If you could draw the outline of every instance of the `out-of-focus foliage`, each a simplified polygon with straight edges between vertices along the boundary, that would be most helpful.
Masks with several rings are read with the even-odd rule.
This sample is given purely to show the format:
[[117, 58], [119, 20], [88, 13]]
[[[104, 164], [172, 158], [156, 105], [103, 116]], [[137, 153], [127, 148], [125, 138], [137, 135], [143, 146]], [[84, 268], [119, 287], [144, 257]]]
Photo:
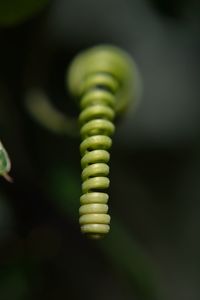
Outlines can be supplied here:
[[1, 300], [9, 300], [13, 299], [14, 300], [18, 300], [27, 299], [28, 286], [28, 282], [26, 274], [19, 264], [16, 266], [11, 266], [9, 269], [8, 267], [5, 273], [2, 269], [0, 272], [0, 288]]
[[49, 0], [1, 0], [0, 3], [0, 26], [12, 26], [17, 24], [26, 20], [30, 17], [34, 15], [38, 12], [47, 4]]
[[12, 181], [11, 177], [8, 175], [8, 171], [9, 172], [11, 168], [11, 164], [10, 159], [8, 155], [6, 150], [1, 142], [0, 143], [0, 175], [2, 176], [9, 181]]
[[55, 108], [50, 102], [46, 94], [39, 90], [32, 90], [27, 93], [25, 104], [30, 115], [34, 119], [40, 124], [47, 129], [57, 134], [65, 135], [75, 137], [79, 137], [78, 123], [77, 119], [68, 117], [68, 116]]
[[[52, 197], [55, 201], [55, 205], [60, 212], [60, 213], [65, 215], [68, 214], [68, 217], [78, 223], [78, 214], [79, 204], [76, 200], [80, 197], [81, 189], [81, 184], [80, 179], [77, 173], [75, 173], [73, 168], [69, 166], [66, 168], [58, 165], [52, 169], [50, 169], [48, 173], [47, 184], [46, 190]], [[68, 199], [68, 201], [65, 200]]]

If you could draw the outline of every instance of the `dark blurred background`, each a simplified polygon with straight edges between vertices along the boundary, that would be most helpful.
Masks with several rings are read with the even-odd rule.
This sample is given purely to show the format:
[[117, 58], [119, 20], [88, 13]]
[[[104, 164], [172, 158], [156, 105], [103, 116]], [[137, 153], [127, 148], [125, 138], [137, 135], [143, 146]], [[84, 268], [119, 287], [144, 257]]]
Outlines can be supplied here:
[[[186, 299], [195, 300], [200, 299], [200, 201], [200, 84], [200, 2], [196, 0], [116, 0], [84, 0], [60, 0], [49, 1], [0, 0], [0, 137], [10, 156], [12, 163], [11, 176], [15, 179], [13, 184], [0, 180], [0, 300], [49, 299], [104, 299], [127, 300]], [[49, 131], [38, 117], [43, 117], [39, 99], [50, 99], [52, 106], [66, 116], [77, 117], [80, 111], [66, 90], [65, 75], [70, 62], [79, 51], [101, 43], [113, 44], [126, 50], [134, 59], [138, 67], [142, 83], [138, 88], [139, 100], [135, 108], [134, 103], [117, 125], [111, 156], [110, 212], [112, 216], [111, 232], [103, 241], [89, 241], [79, 233], [78, 216], [79, 197], [81, 192], [79, 142], [79, 137], [70, 130], [70, 118], [67, 131], [57, 134], [51, 127], [52, 118], [48, 118]], [[31, 96], [39, 107], [35, 116], [28, 104]]]

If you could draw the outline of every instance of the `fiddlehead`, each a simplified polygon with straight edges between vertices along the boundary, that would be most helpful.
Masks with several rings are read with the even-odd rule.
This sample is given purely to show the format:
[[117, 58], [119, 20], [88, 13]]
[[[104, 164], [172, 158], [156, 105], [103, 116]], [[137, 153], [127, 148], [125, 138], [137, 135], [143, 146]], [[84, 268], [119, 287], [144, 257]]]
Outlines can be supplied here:
[[75, 58], [69, 70], [68, 77], [68, 83], [70, 91], [78, 100], [80, 104], [81, 112], [79, 118], [81, 128], [80, 131], [82, 141], [80, 145], [82, 173], [82, 195], [80, 199], [80, 217], [79, 222], [81, 227], [81, 231], [92, 238], [100, 238], [109, 232], [110, 217], [108, 213], [108, 195], [105, 191], [109, 186], [109, 178], [108, 180], [109, 168], [108, 164], [110, 157], [109, 150], [112, 144], [111, 136], [114, 133], [115, 127], [113, 122], [116, 114], [123, 112], [132, 96], [133, 92], [133, 77], [134, 65], [130, 57], [123, 51], [115, 47], [109, 46], [98, 46], [86, 51]]

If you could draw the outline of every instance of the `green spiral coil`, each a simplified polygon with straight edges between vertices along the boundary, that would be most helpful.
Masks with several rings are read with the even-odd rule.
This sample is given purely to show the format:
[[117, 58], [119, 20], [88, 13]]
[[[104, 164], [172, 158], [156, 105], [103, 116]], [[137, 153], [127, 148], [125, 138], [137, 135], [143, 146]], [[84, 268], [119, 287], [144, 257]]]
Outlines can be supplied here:
[[107, 202], [109, 197], [106, 191], [108, 189], [110, 182], [108, 177], [109, 173], [109, 168], [108, 163], [110, 159], [109, 149], [111, 148], [112, 142], [111, 137], [115, 131], [115, 127], [113, 123], [116, 114], [123, 112], [133, 95], [134, 89], [134, 74], [135, 66], [130, 56], [123, 51], [113, 46], [97, 46], [82, 53], [75, 58], [70, 67], [68, 74], [68, 85], [72, 94], [79, 101], [81, 110], [79, 118], [80, 126], [80, 132], [82, 141], [80, 145], [82, 173], [82, 195], [80, 199], [79, 221], [82, 232], [92, 238], [97, 239], [103, 237], [110, 229], [110, 219]]

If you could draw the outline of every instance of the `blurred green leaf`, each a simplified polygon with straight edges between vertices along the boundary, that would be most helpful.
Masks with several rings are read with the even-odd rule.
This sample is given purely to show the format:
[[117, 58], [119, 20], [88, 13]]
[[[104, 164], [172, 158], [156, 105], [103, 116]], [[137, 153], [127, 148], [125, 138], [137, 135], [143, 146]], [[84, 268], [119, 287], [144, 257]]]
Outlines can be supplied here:
[[9, 181], [12, 182], [12, 181], [11, 177], [8, 174], [9, 170], [10, 172], [11, 167], [11, 163], [8, 155], [6, 150], [1, 142], [0, 143], [0, 176], [2, 176]]
[[28, 282], [26, 276], [23, 269], [18, 266], [13, 266], [15, 267], [8, 267], [4, 269], [2, 267], [0, 274], [0, 290], [1, 300], [20, 300], [27, 299], [28, 289]]
[[48, 2], [48, 0], [1, 0], [0, 3], [0, 26], [11, 26], [17, 24], [26, 20], [30, 17], [32, 16], [42, 9]]
[[79, 202], [79, 198], [81, 193], [81, 187], [80, 176], [74, 171], [73, 167], [68, 166], [68, 168], [66, 168], [62, 166], [56, 166], [49, 171], [48, 180], [47, 186], [48, 185], [47, 191], [48, 190], [50, 194], [56, 201], [55, 203], [58, 208], [61, 212], [65, 214], [68, 213], [71, 218], [76, 220], [76, 217], [78, 217]]
[[41, 125], [54, 133], [59, 134], [65, 135], [73, 137], [79, 137], [79, 130], [78, 123], [76, 119], [66, 115], [60, 111], [55, 108], [51, 103], [44, 91], [37, 89], [32, 89], [27, 92], [26, 96], [25, 103], [27, 110], [31, 117]]

